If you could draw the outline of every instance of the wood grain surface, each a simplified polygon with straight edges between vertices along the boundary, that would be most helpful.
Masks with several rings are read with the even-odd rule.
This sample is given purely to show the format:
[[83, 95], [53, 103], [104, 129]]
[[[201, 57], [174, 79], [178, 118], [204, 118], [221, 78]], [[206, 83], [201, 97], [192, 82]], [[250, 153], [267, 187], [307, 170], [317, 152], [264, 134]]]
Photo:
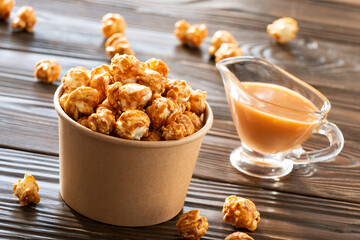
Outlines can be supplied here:
[[[62, 76], [70, 68], [79, 65], [92, 68], [110, 61], [104, 50], [104, 39], [101, 32], [101, 17], [108, 12], [118, 12], [124, 16], [128, 26], [126, 34], [138, 58], [143, 61], [153, 57], [164, 59], [170, 69], [169, 78], [186, 79], [194, 87], [208, 91], [208, 100], [214, 112], [214, 125], [204, 140], [182, 213], [197, 208], [208, 218], [210, 227], [203, 239], [223, 239], [229, 234], [237, 230], [222, 220], [221, 210], [224, 199], [233, 194], [244, 196], [254, 201], [261, 214], [261, 220], [257, 230], [249, 234], [255, 239], [360, 239], [360, 45], [360, 5], [358, 1], [322, 0], [275, 0], [271, 1], [257, 0], [222, 1], [210, 0], [141, 1], [91, 0], [53, 0], [17, 0], [10, 20], [15, 19], [15, 11], [25, 4], [34, 7], [38, 20], [34, 33], [12, 32], [9, 22], [0, 21], [0, 239], [16, 239], [20, 238], [41, 239], [178, 239], [175, 225], [178, 217], [159, 225], [142, 228], [124, 228], [99, 223], [82, 216], [68, 207], [59, 194], [58, 143], [57, 115], [53, 106], [52, 99], [59, 82], [52, 85], [39, 83], [33, 76], [34, 66], [37, 61], [49, 58], [57, 59], [62, 68]], [[232, 150], [240, 144], [229, 110], [220, 76], [207, 52], [211, 35], [218, 29], [229, 30], [236, 38], [245, 55], [265, 58], [315, 87], [328, 97], [332, 105], [328, 119], [338, 125], [345, 137], [345, 145], [342, 153], [331, 161], [307, 166], [299, 166], [288, 176], [278, 181], [264, 181], [242, 175], [229, 164], [229, 156]], [[206, 23], [209, 29], [209, 35], [199, 50], [181, 45], [173, 34], [174, 22], [183, 18], [192, 23]], [[16, 197], [12, 196], [12, 183], [26, 172], [32, 173], [39, 182], [41, 201], [37, 206], [21, 207]], [[298, 20], [300, 28], [297, 39], [284, 46], [278, 44], [266, 34], [266, 25], [281, 16], [291, 16]], [[305, 143], [305, 149], [319, 149], [328, 145], [327, 139], [319, 137], [313, 137]]]

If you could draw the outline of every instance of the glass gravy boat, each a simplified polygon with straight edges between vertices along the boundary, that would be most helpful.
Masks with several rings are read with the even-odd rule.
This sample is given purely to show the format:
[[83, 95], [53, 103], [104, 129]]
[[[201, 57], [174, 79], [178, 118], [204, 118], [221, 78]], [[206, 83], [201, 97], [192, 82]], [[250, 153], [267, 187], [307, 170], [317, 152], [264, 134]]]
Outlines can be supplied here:
[[[241, 146], [232, 151], [230, 158], [231, 164], [240, 171], [251, 176], [263, 178], [279, 178], [288, 174], [292, 171], [294, 164], [303, 164], [329, 160], [340, 153], [343, 147], [344, 141], [343, 135], [336, 125], [327, 121], [327, 116], [331, 107], [330, 103], [324, 95], [308, 84], [302, 81], [280, 68], [260, 58], [248, 57], [235, 57], [222, 60], [217, 65], [222, 77], [225, 90], [234, 122], [241, 141]], [[321, 134], [328, 138], [330, 145], [322, 150], [306, 151], [300, 145], [314, 134]]]

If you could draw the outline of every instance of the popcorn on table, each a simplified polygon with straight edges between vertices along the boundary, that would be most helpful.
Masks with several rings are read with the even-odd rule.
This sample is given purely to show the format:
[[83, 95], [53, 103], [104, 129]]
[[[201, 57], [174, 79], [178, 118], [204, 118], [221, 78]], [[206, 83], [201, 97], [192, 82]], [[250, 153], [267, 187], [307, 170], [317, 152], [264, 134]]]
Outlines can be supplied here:
[[227, 236], [224, 240], [255, 240], [247, 234], [242, 232], [235, 232]]
[[17, 17], [13, 20], [12, 24], [12, 28], [15, 29], [19, 29], [17, 30], [22, 31], [24, 30], [28, 32], [32, 32], [35, 25], [37, 21], [35, 13], [33, 8], [29, 6], [22, 6], [17, 12]]
[[253, 231], [257, 228], [257, 224], [260, 220], [260, 213], [256, 210], [256, 206], [251, 200], [240, 197], [235, 196], [231, 196], [226, 198], [222, 211], [224, 216], [223, 219], [233, 225], [237, 228], [246, 228], [251, 231]]
[[162, 60], [154, 58], [142, 63], [133, 55], [122, 55], [116, 54], [109, 65], [98, 66], [90, 71], [83, 67], [71, 68], [62, 80], [63, 86], [63, 94], [59, 97], [59, 102], [66, 114], [82, 125], [96, 132], [128, 139], [151, 141], [157, 141], [183, 138], [192, 134], [201, 129], [203, 125], [201, 117], [206, 107], [206, 93], [199, 90], [194, 91], [189, 83], [183, 80], [167, 80], [168, 67]]
[[278, 42], [283, 44], [288, 42], [297, 36], [296, 35], [296, 34], [299, 28], [296, 20], [292, 18], [288, 17], [283, 17], [276, 20], [271, 24], [270, 23], [267, 27], [267, 31], [269, 35], [275, 38]]
[[184, 239], [189, 240], [198, 240], [205, 235], [205, 234], [208, 229], [209, 225], [207, 220], [206, 217], [200, 216], [200, 211], [198, 210], [192, 210], [180, 216], [178, 220], [176, 225], [178, 230], [179, 235]]
[[213, 34], [211, 41], [210, 46], [208, 50], [209, 54], [213, 56], [223, 43], [232, 43], [236, 45], [237, 44], [235, 39], [233, 35], [229, 32], [224, 30], [219, 30]]
[[126, 22], [124, 18], [119, 14], [115, 13], [109, 13], [105, 15], [104, 15], [102, 19], [102, 30], [105, 37], [107, 38], [111, 36], [116, 33], [122, 33], [125, 31], [126, 27]]
[[218, 62], [223, 59], [231, 57], [242, 56], [243, 54], [242, 50], [235, 44], [233, 43], [223, 43], [219, 49], [215, 52], [215, 62]]
[[105, 49], [107, 53], [110, 57], [114, 57], [116, 53], [120, 54], [135, 55], [135, 54], [131, 47], [129, 42], [126, 37], [123, 33], [115, 33], [108, 38], [105, 43]]
[[38, 62], [35, 67], [34, 76], [38, 79], [45, 83], [51, 83], [56, 81], [59, 77], [61, 70], [61, 68], [59, 64], [54, 60], [44, 60], [39, 62]]
[[28, 205], [32, 203], [36, 204], [40, 202], [40, 195], [38, 194], [39, 188], [38, 184], [36, 182], [34, 177], [30, 174], [25, 174], [23, 179], [22, 180], [18, 180], [14, 183], [13, 188], [14, 196], [18, 196], [21, 205], [24, 206]]
[[0, 19], [8, 20], [10, 16], [12, 9], [15, 4], [15, 1], [13, 0], [3, 0], [1, 1], [0, 2]]
[[206, 25], [202, 24], [190, 25], [187, 21], [183, 20], [179, 20], [179, 21], [175, 23], [175, 29], [174, 33], [179, 40], [184, 44], [189, 44], [195, 47], [199, 47], [208, 34], [208, 30]]

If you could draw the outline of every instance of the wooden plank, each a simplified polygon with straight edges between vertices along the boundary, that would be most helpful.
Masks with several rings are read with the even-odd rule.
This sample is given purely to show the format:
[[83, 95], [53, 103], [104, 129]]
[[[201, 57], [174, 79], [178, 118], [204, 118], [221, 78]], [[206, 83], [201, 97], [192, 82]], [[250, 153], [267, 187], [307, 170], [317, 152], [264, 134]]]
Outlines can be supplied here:
[[[40, 239], [45, 238], [75, 238], [79, 239], [94, 238], [110, 239], [119, 238], [124, 239], [128, 238], [135, 239], [178, 239], [175, 226], [178, 216], [165, 223], [150, 227], [138, 228], [131, 228], [117, 227], [96, 222], [78, 214], [72, 210], [64, 203], [59, 195], [58, 176], [58, 157], [0, 148], [0, 211], [1, 215], [0, 228], [0, 237], [6, 238], [15, 236], [22, 238], [31, 237]], [[360, 204], [317, 198], [266, 190], [256, 187], [249, 187], [236, 184], [223, 183], [195, 178], [191, 182], [183, 211], [186, 212], [192, 209], [200, 209], [202, 215], [207, 217], [210, 227], [203, 239], [223, 239], [227, 235], [235, 231], [235, 228], [221, 220], [222, 216], [221, 210], [225, 198], [233, 194], [242, 196], [253, 200], [261, 214], [261, 220], [257, 230], [249, 234], [256, 239], [353, 239], [360, 237]], [[30, 173], [35, 176], [40, 187], [41, 202], [37, 206], [21, 207], [16, 197], [12, 196], [12, 184], [17, 178], [21, 178], [24, 173]]]

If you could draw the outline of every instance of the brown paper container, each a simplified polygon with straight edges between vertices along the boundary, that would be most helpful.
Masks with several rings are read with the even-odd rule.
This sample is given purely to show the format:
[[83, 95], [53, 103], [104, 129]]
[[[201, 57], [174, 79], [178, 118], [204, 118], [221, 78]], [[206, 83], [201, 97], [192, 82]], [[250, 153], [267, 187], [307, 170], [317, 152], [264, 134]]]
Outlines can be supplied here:
[[193, 135], [178, 140], [155, 142], [149, 142], [123, 139], [94, 132], [76, 122], [66, 115], [59, 103], [59, 97], [62, 92], [62, 85], [57, 90], [54, 97], [55, 108], [59, 116], [60, 171], [60, 193], [65, 202], [76, 211], [85, 216], [98, 221], [119, 226], [145, 226], [152, 225], [167, 221], [177, 215], [182, 208], [204, 135], [210, 130], [213, 120], [212, 110], [208, 104], [204, 115], [204, 127]]

